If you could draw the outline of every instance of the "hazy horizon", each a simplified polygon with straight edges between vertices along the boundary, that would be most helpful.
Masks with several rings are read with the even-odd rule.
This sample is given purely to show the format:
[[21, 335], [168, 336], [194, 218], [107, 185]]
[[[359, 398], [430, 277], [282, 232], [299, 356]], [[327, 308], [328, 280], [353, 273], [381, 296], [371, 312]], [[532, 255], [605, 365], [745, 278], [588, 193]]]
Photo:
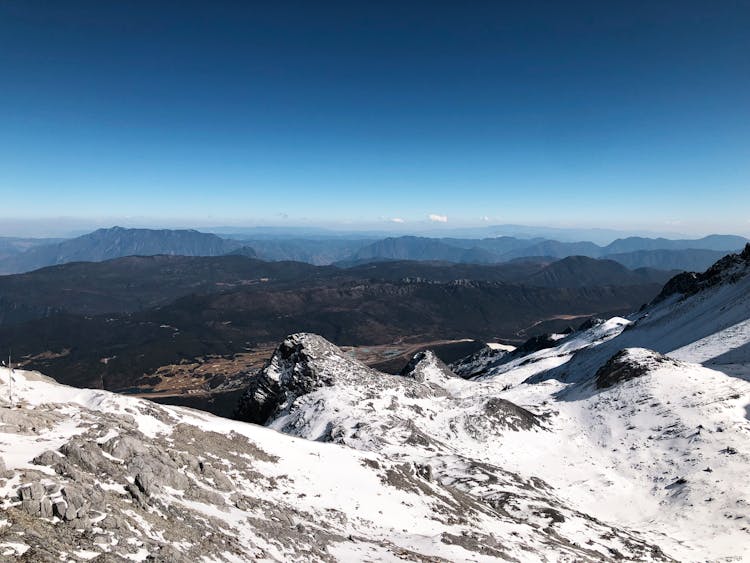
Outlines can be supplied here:
[[398, 223], [387, 221], [367, 223], [300, 222], [296, 223], [254, 223], [241, 221], [222, 223], [203, 220], [190, 221], [180, 220], [151, 220], [111, 217], [100, 220], [69, 218], [34, 219], [24, 220], [0, 217], [0, 237], [37, 238], [72, 238], [98, 230], [116, 227], [132, 229], [189, 229], [226, 236], [246, 234], [249, 238], [254, 234], [262, 235], [267, 238], [275, 233], [284, 238], [297, 237], [365, 237], [410, 236], [481, 238], [499, 236], [513, 236], [519, 238], [547, 238], [570, 242], [577, 241], [590, 241], [599, 244], [606, 244], [618, 238], [636, 236], [652, 238], [661, 237], [669, 239], [697, 239], [710, 235], [736, 235], [750, 238], [750, 228], [743, 232], [724, 229], [689, 231], [679, 230], [679, 226], [662, 230], [646, 228], [621, 228], [603, 225], [529, 224], [490, 222], [465, 223], [433, 222], [429, 220]]

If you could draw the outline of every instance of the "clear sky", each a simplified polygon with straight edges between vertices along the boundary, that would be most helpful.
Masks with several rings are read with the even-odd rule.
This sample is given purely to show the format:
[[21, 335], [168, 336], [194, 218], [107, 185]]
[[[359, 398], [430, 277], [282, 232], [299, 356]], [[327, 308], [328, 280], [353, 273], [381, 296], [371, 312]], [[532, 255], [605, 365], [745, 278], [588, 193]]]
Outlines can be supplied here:
[[517, 223], [637, 228], [685, 232], [750, 232], [750, 1], [590, 1], [320, 2], [3, 0], [0, 4], [0, 197], [0, 221], [63, 217], [87, 221], [176, 225], [375, 225]]

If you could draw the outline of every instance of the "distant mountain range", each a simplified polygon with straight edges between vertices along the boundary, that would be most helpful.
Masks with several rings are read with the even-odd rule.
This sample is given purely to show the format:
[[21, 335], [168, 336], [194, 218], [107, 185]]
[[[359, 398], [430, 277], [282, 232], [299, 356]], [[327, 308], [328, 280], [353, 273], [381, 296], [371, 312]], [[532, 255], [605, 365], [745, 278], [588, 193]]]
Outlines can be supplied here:
[[296, 261], [319, 265], [334, 264], [343, 268], [381, 261], [432, 261], [463, 264], [496, 264], [531, 258], [552, 260], [576, 256], [613, 260], [631, 269], [646, 267], [664, 270], [703, 270], [726, 253], [740, 250], [748, 240], [743, 237], [728, 235], [712, 235], [696, 240], [634, 237], [618, 239], [603, 247], [589, 241], [569, 242], [540, 238], [518, 238], [507, 236], [477, 239], [465, 238], [435, 238], [411, 236], [389, 237], [376, 240], [368, 238], [271, 238], [267, 237], [252, 239], [226, 238], [193, 230], [167, 230], [114, 228], [100, 230], [69, 240], [0, 239], [0, 274], [22, 273], [49, 266], [80, 261], [95, 262], [132, 255], [148, 256], [153, 255], [211, 256], [237, 254], [273, 261]]
[[496, 239], [435, 239], [407, 236], [380, 240], [363, 247], [348, 259], [337, 264], [347, 266], [381, 260], [421, 260], [466, 263], [501, 263], [520, 258], [537, 257], [556, 259], [577, 256], [614, 260], [632, 269], [643, 267], [655, 267], [660, 269], [701, 270], [706, 268], [726, 253], [742, 249], [747, 240], [743, 237], [728, 235], [711, 235], [701, 239], [689, 240], [651, 239], [639, 237], [619, 239], [603, 247], [590, 242], [565, 242], [541, 239], [518, 239], [511, 237], [500, 237]]
[[64, 239], [40, 238], [3, 237], [0, 237], [0, 260], [2, 260], [20, 254], [33, 247], [54, 244], [62, 241]]
[[240, 242], [224, 239], [216, 235], [190, 230], [169, 230], [129, 229], [115, 227], [107, 229], [101, 229], [79, 237], [52, 244], [34, 246], [25, 251], [0, 261], [0, 273], [4, 274], [26, 272], [48, 266], [80, 261], [90, 261], [95, 262], [127, 256], [138, 255], [144, 256], [160, 254], [194, 256], [214, 256], [226, 254], [242, 246]]
[[22, 274], [0, 276], [0, 325], [14, 324], [62, 313], [89, 315], [112, 313], [131, 313], [168, 304], [178, 298], [193, 294], [205, 295], [231, 292], [239, 289], [269, 293], [309, 288], [382, 283], [415, 284], [441, 284], [465, 281], [513, 284], [539, 288], [560, 289], [567, 288], [648, 286], [652, 292], [678, 272], [652, 269], [629, 270], [617, 262], [581, 257], [570, 257], [557, 261], [531, 259], [488, 265], [409, 261], [374, 262], [346, 269], [286, 261], [274, 262], [262, 261], [243, 254], [243, 247], [228, 255], [209, 257], [171, 256], [132, 256], [99, 262], [78, 262], [49, 267]]

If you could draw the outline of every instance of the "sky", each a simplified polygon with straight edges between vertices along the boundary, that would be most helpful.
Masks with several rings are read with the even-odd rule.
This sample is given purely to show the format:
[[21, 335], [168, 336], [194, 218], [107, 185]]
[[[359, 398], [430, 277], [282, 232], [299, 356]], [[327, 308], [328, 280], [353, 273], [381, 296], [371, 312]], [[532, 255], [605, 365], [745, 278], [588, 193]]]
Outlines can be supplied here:
[[651, 230], [701, 234], [716, 232], [750, 233], [750, 1], [616, 1], [328, 2], [3, 0], [0, 4], [0, 234], [11, 234], [26, 225], [66, 228], [112, 224], [153, 226], [268, 225], [316, 225], [346, 228], [440, 228], [502, 223]]

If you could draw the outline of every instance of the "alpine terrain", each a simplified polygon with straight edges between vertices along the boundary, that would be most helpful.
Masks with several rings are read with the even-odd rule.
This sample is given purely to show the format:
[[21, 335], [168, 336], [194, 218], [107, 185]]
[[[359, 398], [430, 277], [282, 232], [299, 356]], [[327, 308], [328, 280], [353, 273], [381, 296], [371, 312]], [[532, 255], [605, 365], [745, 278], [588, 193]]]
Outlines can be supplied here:
[[63, 386], [37, 372], [0, 369], [3, 405], [0, 409], [0, 555], [8, 560], [33, 561], [399, 561], [740, 561], [750, 557], [750, 244], [741, 253], [726, 256], [702, 274], [682, 273], [670, 280], [656, 299], [631, 316], [588, 321], [571, 333], [540, 335], [518, 347], [493, 344], [448, 366], [429, 351], [417, 353], [400, 374], [388, 374], [369, 368], [319, 335], [298, 332], [284, 339], [261, 371], [249, 378], [233, 420], [108, 392]]

